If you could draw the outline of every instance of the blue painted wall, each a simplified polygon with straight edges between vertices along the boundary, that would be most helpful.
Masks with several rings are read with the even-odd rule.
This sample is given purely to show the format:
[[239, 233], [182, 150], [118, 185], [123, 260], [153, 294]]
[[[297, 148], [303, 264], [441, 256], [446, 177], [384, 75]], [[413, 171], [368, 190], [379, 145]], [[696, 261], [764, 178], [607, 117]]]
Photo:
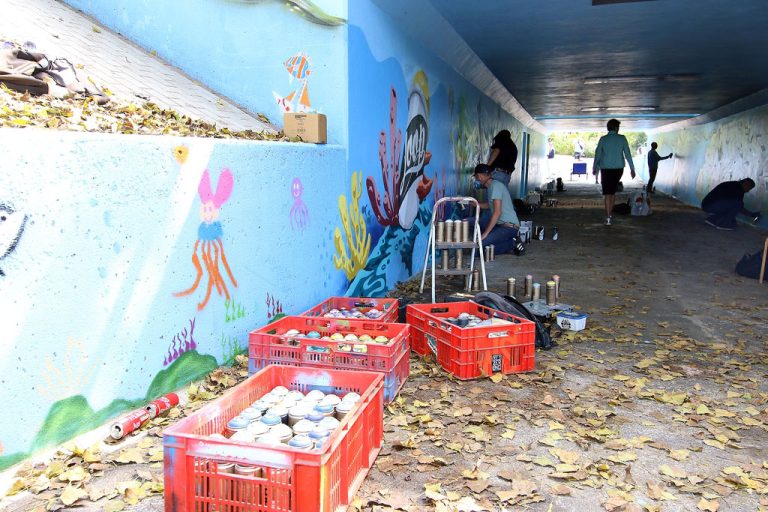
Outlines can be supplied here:
[[765, 215], [760, 224], [768, 229], [768, 106], [763, 106], [703, 125], [663, 133], [649, 134], [649, 142], [658, 141], [660, 154], [674, 153], [676, 157], [661, 162], [656, 182], [659, 189], [671, 194], [692, 205], [699, 206], [704, 196], [720, 182], [751, 177], [756, 183], [756, 188], [745, 196], [745, 206], [751, 210], [761, 210]]
[[[380, 294], [423, 268], [423, 257], [426, 249], [432, 205], [438, 197], [469, 193], [469, 174], [476, 164], [487, 161], [494, 134], [507, 128], [521, 151], [523, 126], [460, 76], [446, 63], [425, 50], [418, 40], [403, 32], [389, 17], [370, 1], [356, 1], [349, 4], [349, 109], [350, 113], [349, 172], [360, 170], [367, 180], [365, 214], [367, 230], [372, 234], [372, 251], [368, 262], [351, 283], [348, 295]], [[538, 157], [544, 155], [545, 138], [539, 134], [533, 134], [531, 176], [538, 177]], [[400, 149], [396, 151], [400, 176], [396, 178], [392, 169], [382, 169], [379, 141], [385, 142], [384, 162], [391, 162], [398, 132], [401, 137]], [[418, 161], [422, 149], [430, 155], [427, 163], [414, 164], [416, 179], [411, 182], [402, 176], [410, 165], [402, 163], [412, 151], [412, 160]], [[425, 147], [421, 147], [418, 137], [409, 139], [409, 126], [414, 126], [419, 115], [424, 118]], [[510, 187], [514, 197], [520, 190], [520, 159]]]
[[300, 88], [295, 76], [292, 83], [283, 62], [293, 56], [304, 52], [311, 60], [308, 90], [312, 108], [328, 115], [328, 139], [330, 143], [346, 144], [347, 138], [347, 79], [346, 0], [316, 0], [317, 9], [303, 10], [290, 1], [267, 0], [256, 2], [248, 0], [166, 0], [159, 2], [148, 0], [67, 0], [68, 4], [91, 15], [102, 23], [158, 55], [209, 87], [253, 112], [262, 112], [278, 126], [282, 127], [282, 111], [275, 99], [273, 92], [283, 97]]
[[[57, 425], [63, 436], [92, 428], [153, 394], [170, 391], [233, 357], [234, 351], [246, 349], [248, 331], [265, 324], [280, 310], [292, 315], [346, 290], [346, 278], [334, 266], [332, 232], [341, 222], [334, 196], [349, 187], [343, 172], [346, 154], [343, 147], [166, 137], [125, 136], [1, 129], [0, 150], [3, 154], [1, 203], [28, 219], [13, 251], [0, 261], [0, 355], [0, 403], [15, 413], [0, 418], [0, 439], [6, 456], [33, 451], [58, 440], [52, 429]], [[199, 188], [205, 169], [209, 169], [212, 200]], [[226, 172], [232, 175], [231, 194], [226, 198]], [[201, 281], [194, 287], [197, 271], [193, 258], [200, 261]], [[9, 232], [0, 224], [2, 250]], [[14, 460], [0, 457], [0, 468]], [[211, 279], [210, 298], [204, 300]], [[193, 288], [189, 295], [174, 295]]]

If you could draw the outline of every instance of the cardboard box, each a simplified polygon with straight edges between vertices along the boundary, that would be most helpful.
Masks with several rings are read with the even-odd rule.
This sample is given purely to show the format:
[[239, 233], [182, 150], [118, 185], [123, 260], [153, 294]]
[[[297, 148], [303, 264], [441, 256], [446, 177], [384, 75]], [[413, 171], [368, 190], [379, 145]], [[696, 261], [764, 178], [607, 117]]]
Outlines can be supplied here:
[[287, 137], [299, 137], [303, 142], [322, 143], [327, 143], [327, 120], [325, 114], [313, 113], [284, 113], [284, 132]]

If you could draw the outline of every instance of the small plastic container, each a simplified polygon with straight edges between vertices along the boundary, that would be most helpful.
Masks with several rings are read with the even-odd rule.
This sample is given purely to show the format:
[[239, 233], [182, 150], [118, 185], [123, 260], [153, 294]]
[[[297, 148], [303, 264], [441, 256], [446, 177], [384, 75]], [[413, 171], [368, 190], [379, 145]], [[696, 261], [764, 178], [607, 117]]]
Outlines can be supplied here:
[[297, 404], [296, 400], [285, 398], [282, 402], [277, 405], [283, 407], [284, 407], [289, 410]]
[[588, 315], [572, 311], [564, 311], [557, 314], [557, 325], [564, 329], [574, 331], [579, 331], [585, 329]]

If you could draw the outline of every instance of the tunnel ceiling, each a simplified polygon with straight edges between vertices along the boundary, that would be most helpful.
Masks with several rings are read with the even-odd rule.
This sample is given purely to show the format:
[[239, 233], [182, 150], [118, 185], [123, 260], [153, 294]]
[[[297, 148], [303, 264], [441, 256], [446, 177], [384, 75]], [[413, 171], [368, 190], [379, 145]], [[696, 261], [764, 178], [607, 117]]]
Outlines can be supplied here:
[[434, 6], [523, 107], [548, 130], [604, 130], [606, 120], [613, 117], [622, 120], [622, 131], [650, 129], [711, 111], [768, 87], [768, 3], [762, 0], [500, 0], [430, 0]]

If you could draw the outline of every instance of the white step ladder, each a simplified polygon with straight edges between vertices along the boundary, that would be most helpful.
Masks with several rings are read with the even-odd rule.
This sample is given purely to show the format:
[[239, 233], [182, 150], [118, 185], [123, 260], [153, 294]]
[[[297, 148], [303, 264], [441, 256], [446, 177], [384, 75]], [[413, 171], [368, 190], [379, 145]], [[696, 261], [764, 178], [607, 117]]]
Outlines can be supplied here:
[[[435, 275], [462, 275], [467, 276], [467, 291], [471, 291], [473, 286], [473, 277], [475, 254], [475, 250], [478, 249], [482, 279], [483, 289], [487, 291], [487, 283], [484, 262], [484, 255], [480, 228], [479, 223], [480, 208], [476, 199], [472, 197], [445, 197], [436, 201], [433, 210], [427, 250], [425, 255], [420, 288], [420, 293], [423, 293], [426, 274], [431, 254], [431, 277], [432, 303], [436, 303], [435, 280]], [[444, 203], [456, 203], [460, 205], [469, 205], [475, 207], [474, 227], [471, 241], [457, 242], [436, 241], [436, 228], [437, 222], [442, 220], [435, 219]], [[447, 256], [449, 250], [462, 251], [465, 249], [471, 249], [471, 253], [468, 267], [449, 269], [447, 263], [442, 263], [447, 268], [436, 268], [435, 262], [436, 250], [444, 251], [443, 257]], [[463, 261], [463, 257], [457, 259]]]

